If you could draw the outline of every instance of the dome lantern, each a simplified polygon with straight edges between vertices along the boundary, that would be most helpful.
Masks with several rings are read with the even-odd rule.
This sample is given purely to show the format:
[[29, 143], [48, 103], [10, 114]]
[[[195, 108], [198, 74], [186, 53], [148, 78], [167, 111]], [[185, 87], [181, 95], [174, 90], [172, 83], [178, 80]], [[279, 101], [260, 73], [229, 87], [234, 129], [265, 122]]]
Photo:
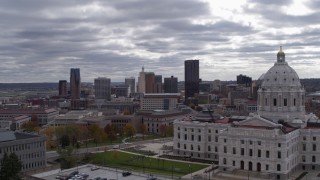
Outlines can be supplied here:
[[285, 62], [285, 54], [282, 50], [282, 46], [280, 46], [280, 49], [277, 55], [277, 61], [278, 63], [281, 62], [279, 63]]

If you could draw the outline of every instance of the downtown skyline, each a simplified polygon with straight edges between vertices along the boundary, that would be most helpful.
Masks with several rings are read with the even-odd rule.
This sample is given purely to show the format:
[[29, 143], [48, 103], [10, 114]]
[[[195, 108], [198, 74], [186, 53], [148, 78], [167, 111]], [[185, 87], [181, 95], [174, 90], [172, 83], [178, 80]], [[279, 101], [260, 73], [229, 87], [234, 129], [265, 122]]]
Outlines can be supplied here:
[[220, 2], [188, 0], [184, 1], [171, 0], [157, 1], [140, 0], [136, 1], [61, 1], [49, 1], [32, 0], [28, 1], [0, 1], [0, 24], [2, 31], [0, 38], [0, 60], [3, 64], [0, 68], [0, 83], [37, 82], [56, 82], [62, 79], [68, 79], [70, 68], [80, 68], [82, 82], [91, 82], [98, 77], [109, 77], [115, 82], [123, 82], [125, 78], [133, 76], [137, 78], [142, 66], [146, 67], [144, 71], [160, 74], [164, 77], [178, 76], [179, 81], [184, 81], [184, 61], [190, 59], [199, 59], [200, 75], [201, 80], [234, 80], [236, 75], [243, 74], [256, 79], [271, 66], [276, 58], [275, 53], [279, 50], [279, 46], [283, 46], [287, 61], [297, 72], [301, 78], [318, 78], [320, 61], [319, 60], [320, 12], [320, 2], [309, 0], [261, 1], [241, 0], [237, 1], [227, 0]]

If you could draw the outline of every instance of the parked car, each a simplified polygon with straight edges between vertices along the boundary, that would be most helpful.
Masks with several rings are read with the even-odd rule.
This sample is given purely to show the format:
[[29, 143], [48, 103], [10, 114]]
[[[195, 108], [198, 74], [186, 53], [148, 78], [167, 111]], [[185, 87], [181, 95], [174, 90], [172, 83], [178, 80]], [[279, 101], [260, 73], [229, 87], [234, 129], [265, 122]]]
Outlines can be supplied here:
[[95, 166], [96, 167], [91, 167], [91, 171], [94, 171], [100, 169], [99, 167]]
[[127, 171], [122, 173], [123, 177], [124, 177], [128, 176], [132, 174], [133, 173]]

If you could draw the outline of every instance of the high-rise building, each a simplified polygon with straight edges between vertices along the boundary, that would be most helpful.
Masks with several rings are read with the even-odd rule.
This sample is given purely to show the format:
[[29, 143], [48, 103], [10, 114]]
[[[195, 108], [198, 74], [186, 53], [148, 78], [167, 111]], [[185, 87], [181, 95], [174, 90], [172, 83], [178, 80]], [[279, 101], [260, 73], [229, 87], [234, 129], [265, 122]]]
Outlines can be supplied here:
[[156, 75], [152, 72], [146, 72], [145, 75], [145, 92], [143, 93], [154, 93], [155, 76]]
[[80, 69], [78, 68], [71, 68], [70, 75], [70, 87], [71, 99], [80, 99], [81, 85]]
[[178, 91], [178, 81], [177, 77], [171, 76], [172, 77], [164, 78], [164, 93], [177, 93]]
[[154, 89], [154, 93], [162, 93], [162, 75], [155, 75]]
[[142, 67], [142, 70], [139, 74], [138, 80], [137, 91], [139, 93], [145, 93], [146, 91], [146, 79], [144, 69], [144, 67]]
[[135, 93], [135, 78], [133, 77], [128, 77], [130, 78], [125, 78], [125, 85], [129, 86], [130, 92], [128, 93]]
[[67, 96], [67, 81], [65, 80], [60, 80], [59, 83], [59, 96]]
[[99, 78], [94, 79], [95, 98], [98, 99], [105, 99], [110, 100], [111, 96], [111, 80], [108, 78], [103, 77], [99, 77]]
[[185, 104], [188, 104], [192, 102], [196, 104], [198, 103], [195, 100], [195, 95], [199, 93], [199, 81], [200, 83], [199, 74], [199, 60], [186, 60], [185, 63]]

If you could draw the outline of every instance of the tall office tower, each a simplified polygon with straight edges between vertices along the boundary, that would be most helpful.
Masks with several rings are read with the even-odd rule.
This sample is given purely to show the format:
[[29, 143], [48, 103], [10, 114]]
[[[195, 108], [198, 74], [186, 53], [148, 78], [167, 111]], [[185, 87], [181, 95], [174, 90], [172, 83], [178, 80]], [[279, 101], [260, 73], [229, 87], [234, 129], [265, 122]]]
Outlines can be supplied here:
[[99, 77], [99, 78], [94, 79], [95, 98], [98, 99], [105, 99], [110, 100], [111, 96], [111, 80], [108, 78], [103, 77]]
[[133, 77], [128, 77], [130, 78], [125, 78], [125, 85], [129, 86], [130, 92], [131, 93], [135, 93], [135, 78]]
[[164, 93], [177, 93], [178, 91], [178, 81], [177, 77], [171, 76], [172, 77], [164, 78]]
[[144, 71], [144, 67], [142, 67], [142, 70], [139, 74], [138, 80], [137, 91], [139, 93], [145, 93], [146, 91], [146, 73]]
[[162, 75], [155, 75], [154, 89], [154, 93], [162, 93]]
[[71, 68], [70, 75], [70, 87], [71, 99], [80, 99], [81, 85], [80, 69], [78, 68]]
[[154, 93], [155, 76], [156, 75], [152, 72], [146, 72], [145, 75], [145, 92], [143, 93]]
[[199, 81], [200, 83], [199, 76], [199, 60], [186, 60], [185, 63], [185, 104], [188, 104], [192, 102], [196, 104], [198, 103], [195, 100], [195, 95], [199, 93]]
[[65, 80], [59, 80], [59, 96], [67, 96], [67, 81]]

